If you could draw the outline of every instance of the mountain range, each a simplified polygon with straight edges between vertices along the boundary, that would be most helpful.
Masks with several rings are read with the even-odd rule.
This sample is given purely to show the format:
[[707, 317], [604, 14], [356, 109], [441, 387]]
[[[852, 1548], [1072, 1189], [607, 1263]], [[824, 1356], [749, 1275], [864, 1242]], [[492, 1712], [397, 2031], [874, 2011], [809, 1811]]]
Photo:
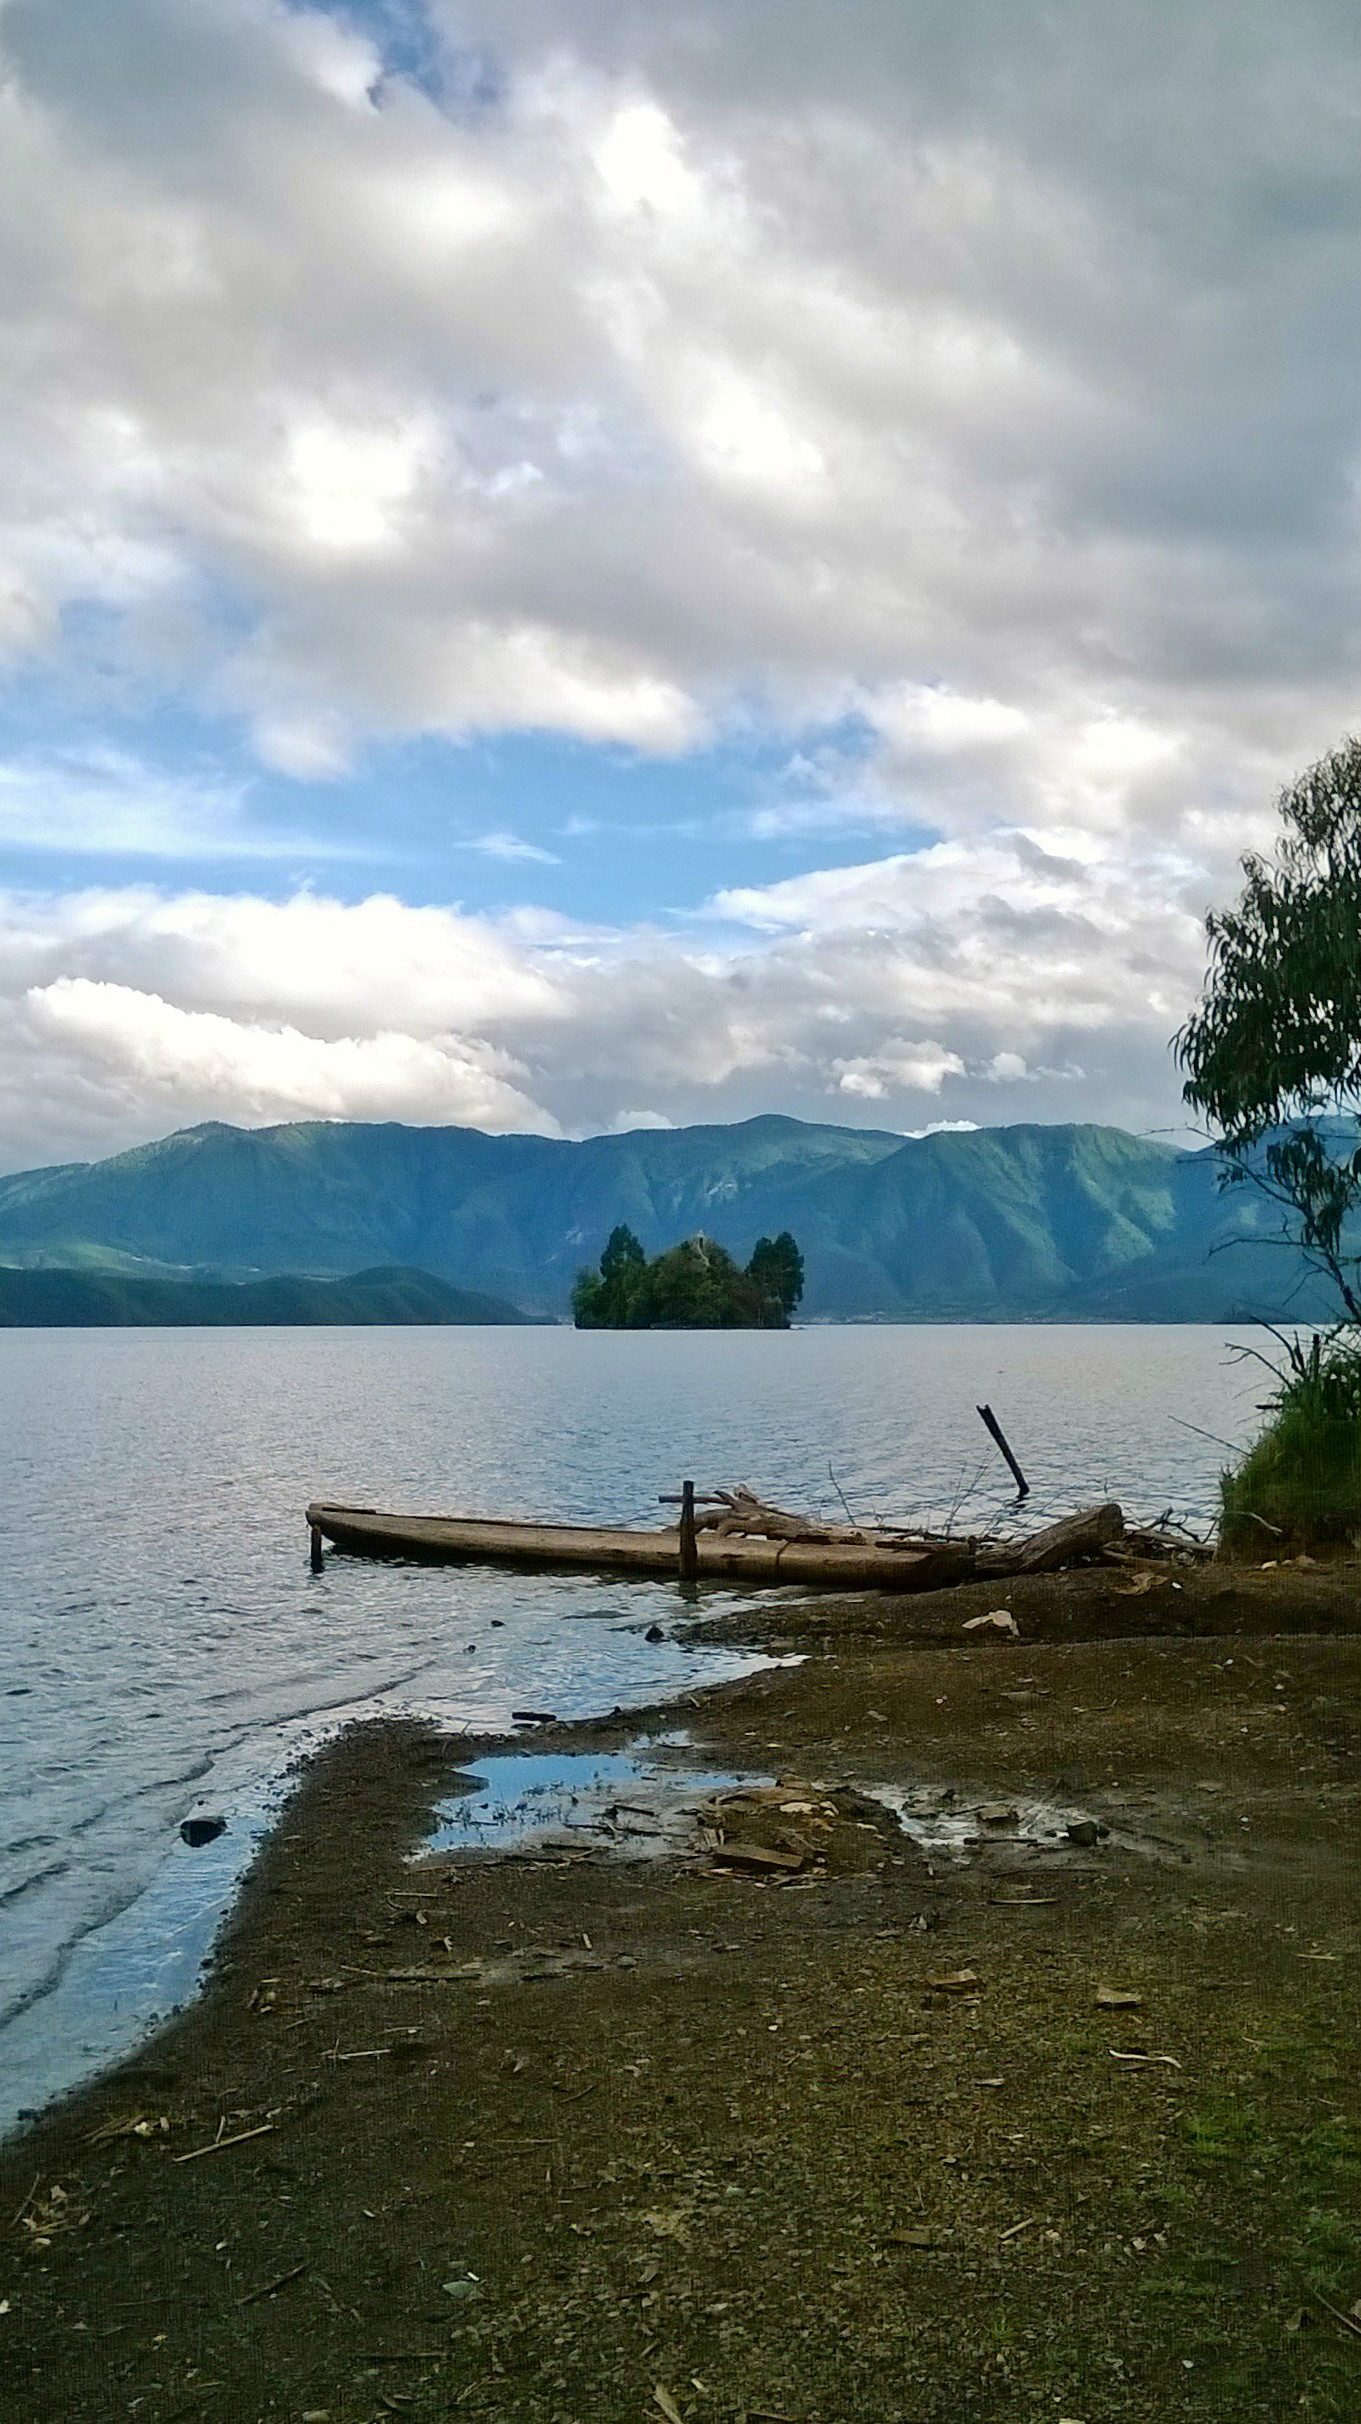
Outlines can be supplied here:
[[319, 1280], [418, 1272], [541, 1315], [564, 1316], [577, 1270], [596, 1261], [612, 1226], [626, 1221], [650, 1254], [701, 1230], [745, 1260], [758, 1236], [793, 1231], [808, 1267], [801, 1319], [1213, 1321], [1327, 1315], [1328, 1294], [1278, 1238], [1279, 1214], [1249, 1186], [1221, 1190], [1218, 1157], [1096, 1125], [1026, 1125], [916, 1137], [763, 1116], [736, 1125], [638, 1131], [575, 1142], [453, 1128], [315, 1121], [249, 1130], [211, 1122], [99, 1162], [64, 1165], [0, 1178], [0, 1265], [145, 1281], [254, 1282], [283, 1275]]

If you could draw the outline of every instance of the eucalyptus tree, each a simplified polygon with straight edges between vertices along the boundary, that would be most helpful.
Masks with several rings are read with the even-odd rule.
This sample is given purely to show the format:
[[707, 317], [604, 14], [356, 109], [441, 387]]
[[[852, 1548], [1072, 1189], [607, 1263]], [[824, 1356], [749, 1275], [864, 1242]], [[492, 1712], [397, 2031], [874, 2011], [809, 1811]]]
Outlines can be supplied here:
[[1183, 1098], [1206, 1117], [1216, 1134], [1228, 1181], [1254, 1182], [1284, 1210], [1284, 1228], [1314, 1267], [1326, 1273], [1337, 1291], [1345, 1325], [1361, 1325], [1361, 953], [1361, 739], [1349, 738], [1294, 781], [1280, 797], [1283, 832], [1270, 856], [1251, 854], [1243, 860], [1244, 889], [1233, 906], [1208, 917], [1209, 967], [1202, 999], [1173, 1042], [1184, 1075]]

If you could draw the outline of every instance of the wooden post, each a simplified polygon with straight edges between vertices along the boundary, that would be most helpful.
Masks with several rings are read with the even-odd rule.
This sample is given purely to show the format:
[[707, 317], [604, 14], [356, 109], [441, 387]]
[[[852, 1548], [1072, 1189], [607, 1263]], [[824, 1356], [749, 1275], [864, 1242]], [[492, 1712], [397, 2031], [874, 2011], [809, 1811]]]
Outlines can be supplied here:
[[698, 1554], [695, 1518], [695, 1490], [693, 1480], [685, 1480], [682, 1485], [681, 1510], [678, 1541], [678, 1572], [681, 1582], [694, 1582], [698, 1576]]
[[316, 1574], [323, 1572], [323, 1536], [319, 1527], [314, 1523], [310, 1528], [310, 1569]]
[[1016, 1482], [1018, 1499], [1029, 1495], [1029, 1485], [990, 1406], [980, 1404], [976, 1409], [990, 1434], [999, 1448]]

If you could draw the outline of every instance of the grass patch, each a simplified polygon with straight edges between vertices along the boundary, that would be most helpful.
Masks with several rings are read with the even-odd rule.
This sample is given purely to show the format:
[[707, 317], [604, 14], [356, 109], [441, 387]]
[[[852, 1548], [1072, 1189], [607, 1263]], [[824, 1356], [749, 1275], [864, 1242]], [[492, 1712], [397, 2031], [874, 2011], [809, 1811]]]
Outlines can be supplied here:
[[1237, 1471], [1221, 1476], [1221, 1546], [1230, 1553], [1253, 1557], [1355, 1543], [1361, 1532], [1361, 1348], [1351, 1330], [1327, 1340], [1316, 1335], [1306, 1348], [1287, 1340], [1289, 1363], [1262, 1409], [1273, 1417]]

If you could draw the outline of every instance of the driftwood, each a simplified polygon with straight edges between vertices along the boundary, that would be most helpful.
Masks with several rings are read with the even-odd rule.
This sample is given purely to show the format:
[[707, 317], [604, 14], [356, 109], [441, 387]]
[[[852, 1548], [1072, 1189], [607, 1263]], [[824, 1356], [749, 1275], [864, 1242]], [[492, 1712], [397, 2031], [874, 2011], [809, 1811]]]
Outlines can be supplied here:
[[1116, 1501], [1081, 1510], [1016, 1545], [980, 1548], [976, 1561], [980, 1575], [989, 1578], [1054, 1572], [1085, 1557], [1096, 1557], [1124, 1534], [1123, 1511]]
[[737, 1535], [820, 1544], [837, 1543], [865, 1545], [867, 1534], [853, 1526], [824, 1524], [765, 1503], [743, 1486], [730, 1491], [720, 1490], [713, 1493], [716, 1506], [696, 1518], [697, 1526], [714, 1532], [719, 1538]]
[[741, 1485], [731, 1490], [717, 1490], [710, 1494], [707, 1511], [696, 1516], [697, 1527], [714, 1532], [717, 1537], [747, 1536], [802, 1543], [862, 1546], [891, 1551], [972, 1550], [972, 1542], [921, 1531], [890, 1532], [877, 1528], [826, 1522], [772, 1506]]
[[1194, 1534], [1162, 1524], [1153, 1527], [1127, 1526], [1122, 1537], [1107, 1544], [1102, 1554], [1105, 1560], [1112, 1563], [1131, 1563], [1136, 1561], [1192, 1564], [1210, 1560], [1214, 1553], [1213, 1543], [1198, 1539]]

